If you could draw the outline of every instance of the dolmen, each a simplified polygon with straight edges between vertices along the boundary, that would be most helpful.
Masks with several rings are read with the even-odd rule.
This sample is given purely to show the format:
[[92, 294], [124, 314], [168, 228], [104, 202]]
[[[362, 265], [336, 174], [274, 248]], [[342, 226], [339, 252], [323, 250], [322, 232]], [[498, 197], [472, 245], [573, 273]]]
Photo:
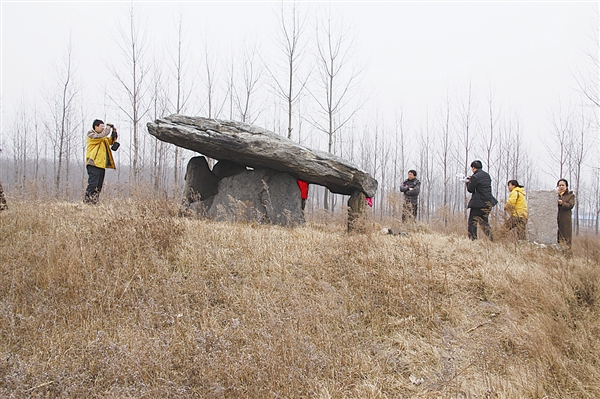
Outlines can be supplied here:
[[[333, 193], [349, 195], [349, 230], [356, 230], [363, 217], [366, 197], [374, 197], [379, 183], [371, 175], [340, 157], [303, 146], [277, 134], [257, 126], [241, 122], [180, 115], [176, 114], [147, 123], [148, 132], [158, 139], [202, 154], [191, 159], [187, 166], [182, 211], [208, 216], [220, 220], [254, 220], [286, 226], [304, 223], [304, 214], [301, 208], [301, 194], [296, 180], [301, 180], [326, 187]], [[216, 161], [211, 170], [206, 156]]]

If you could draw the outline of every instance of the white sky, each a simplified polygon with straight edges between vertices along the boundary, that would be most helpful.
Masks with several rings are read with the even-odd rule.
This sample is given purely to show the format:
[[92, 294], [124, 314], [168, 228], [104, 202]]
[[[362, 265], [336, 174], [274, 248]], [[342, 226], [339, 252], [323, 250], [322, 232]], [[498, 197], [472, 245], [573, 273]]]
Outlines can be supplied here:
[[[592, 48], [593, 21], [598, 19], [598, 2], [339, 2], [334, 4], [346, 19], [354, 23], [358, 41], [356, 49], [359, 60], [367, 65], [364, 77], [364, 85], [373, 92], [371, 106], [389, 114], [402, 106], [407, 120], [421, 121], [424, 113], [437, 113], [448, 92], [455, 94], [466, 92], [470, 81], [477, 90], [479, 107], [486, 107], [488, 87], [492, 87], [497, 105], [520, 114], [527, 139], [533, 141], [548, 133], [549, 115], [560, 104], [579, 102], [573, 73], [589, 64], [585, 52]], [[21, 99], [37, 96], [50, 80], [52, 63], [64, 55], [68, 38], [72, 33], [80, 82], [86, 91], [86, 100], [92, 110], [102, 109], [101, 86], [111, 79], [104, 62], [113, 55], [120, 56], [114, 29], [118, 22], [127, 20], [128, 2], [16, 2], [2, 1], [1, 73], [3, 121]], [[182, 9], [188, 37], [199, 48], [206, 32], [223, 48], [234, 46], [253, 34], [266, 46], [268, 34], [275, 29], [276, 20], [273, 11], [277, 4], [272, 2], [210, 2], [162, 3], [140, 2], [140, 9], [147, 19], [154, 45], [163, 46], [166, 40], [173, 37], [177, 20]]]

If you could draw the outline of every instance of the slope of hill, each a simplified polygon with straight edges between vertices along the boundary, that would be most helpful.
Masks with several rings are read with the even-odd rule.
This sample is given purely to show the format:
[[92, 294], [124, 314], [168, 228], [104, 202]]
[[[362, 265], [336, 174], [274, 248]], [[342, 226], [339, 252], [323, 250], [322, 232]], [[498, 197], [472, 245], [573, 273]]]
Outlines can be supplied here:
[[402, 236], [380, 235], [374, 227], [367, 235], [347, 235], [343, 222], [315, 220], [302, 227], [290, 229], [249, 223], [233, 224], [178, 218], [176, 203], [105, 200], [97, 207], [58, 202], [12, 202], [9, 211], [0, 212], [0, 397], [10, 397], [295, 398], [600, 398], [600, 244], [592, 239], [577, 239], [574, 257], [567, 258], [557, 250], [526, 243], [471, 242], [463, 236], [418, 230]]

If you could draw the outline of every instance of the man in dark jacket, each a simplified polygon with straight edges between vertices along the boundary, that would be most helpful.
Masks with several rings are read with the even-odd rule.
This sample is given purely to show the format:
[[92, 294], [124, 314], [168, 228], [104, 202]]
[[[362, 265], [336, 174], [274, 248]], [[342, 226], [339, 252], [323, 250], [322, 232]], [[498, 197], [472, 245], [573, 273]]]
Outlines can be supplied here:
[[402, 216], [402, 222], [404, 223], [408, 217], [411, 221], [415, 221], [417, 217], [418, 203], [418, 196], [420, 192], [421, 183], [416, 177], [418, 173], [414, 170], [410, 170], [408, 173], [408, 179], [405, 180], [399, 190], [404, 193], [404, 202]]
[[491, 178], [489, 174], [482, 170], [482, 163], [478, 160], [474, 160], [470, 166], [474, 174], [468, 178], [466, 182], [468, 192], [473, 193], [467, 207], [471, 209], [470, 210], [468, 221], [468, 232], [469, 238], [473, 240], [477, 239], [477, 234], [478, 224], [482, 225], [485, 234], [491, 239], [493, 238], [491, 228], [488, 219], [491, 210], [498, 202], [492, 194], [491, 182]]

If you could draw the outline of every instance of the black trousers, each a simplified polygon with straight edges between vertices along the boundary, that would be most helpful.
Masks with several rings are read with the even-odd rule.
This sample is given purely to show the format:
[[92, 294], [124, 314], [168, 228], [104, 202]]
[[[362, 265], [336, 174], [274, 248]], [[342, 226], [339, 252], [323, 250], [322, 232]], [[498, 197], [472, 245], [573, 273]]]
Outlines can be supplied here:
[[414, 222], [415, 221], [417, 217], [418, 205], [417, 203], [414, 204], [409, 202], [405, 202], [403, 205], [402, 220], [403, 223], [407, 221], [407, 219]]
[[102, 189], [103, 184], [105, 175], [105, 169], [90, 165], [87, 165], [86, 167], [88, 175], [88, 185], [85, 193], [84, 202], [92, 204], [97, 204], [99, 199], [99, 195]]
[[473, 240], [478, 238], [477, 236], [478, 224], [482, 226], [485, 234], [491, 239], [493, 239], [492, 234], [491, 227], [488, 219], [491, 209], [489, 208], [470, 208], [470, 211], [468, 221], [468, 234], [469, 238]]

